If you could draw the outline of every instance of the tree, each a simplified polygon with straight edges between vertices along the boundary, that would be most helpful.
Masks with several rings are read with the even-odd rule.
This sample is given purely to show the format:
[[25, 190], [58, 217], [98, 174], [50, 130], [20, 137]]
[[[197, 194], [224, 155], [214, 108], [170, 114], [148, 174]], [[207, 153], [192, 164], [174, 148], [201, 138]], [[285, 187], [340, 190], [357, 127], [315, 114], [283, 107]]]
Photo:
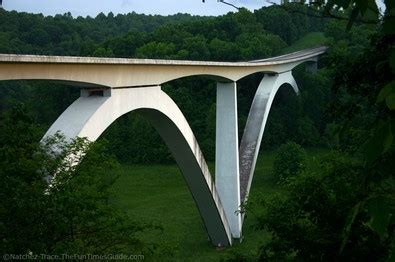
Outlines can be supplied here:
[[[0, 249], [3, 254], [106, 254], [113, 252], [127, 254], [140, 254], [144, 251], [148, 253], [148, 246], [137, 237], [136, 233], [151, 229], [159, 229], [158, 227], [148, 224], [134, 221], [124, 213], [116, 209], [110, 202], [111, 186], [117, 179], [109, 170], [117, 164], [112, 157], [104, 153], [104, 144], [89, 142], [85, 139], [77, 139], [67, 143], [59, 134], [40, 143], [38, 139], [40, 135], [38, 126], [33, 123], [33, 119], [27, 114], [23, 108], [13, 108], [7, 116], [2, 115], [0, 138], [0, 196], [2, 200], [0, 204], [0, 234], [1, 240]], [[73, 166], [64, 156], [78, 153], [87, 153], [83, 160], [78, 166]], [[46, 178], [56, 173], [55, 183], [49, 188]]]
[[295, 176], [299, 175], [305, 168], [306, 162], [306, 154], [304, 150], [301, 146], [297, 144], [292, 142], [287, 142], [289, 143], [284, 144], [279, 148], [274, 160], [273, 167], [274, 176], [275, 176], [277, 180], [284, 182]]
[[357, 215], [347, 242], [343, 247], [344, 226], [347, 222], [350, 209], [368, 194], [364, 188], [360, 174], [364, 164], [358, 159], [337, 152], [333, 152], [318, 161], [315, 167], [302, 174], [285, 185], [283, 193], [261, 199], [257, 205], [264, 208], [263, 212], [258, 215], [258, 228], [268, 230], [272, 239], [260, 247], [260, 261], [286, 261], [290, 260], [305, 261], [382, 261], [389, 255], [389, 242], [381, 241], [378, 235], [366, 226], [368, 219], [366, 211]]
[[[338, 121], [343, 127], [339, 136], [341, 141], [347, 141], [346, 136], [353, 134], [354, 142], [345, 144], [364, 160], [364, 167], [360, 174], [363, 178], [363, 184], [366, 190], [372, 189], [366, 198], [359, 201], [350, 211], [350, 218], [346, 224], [343, 243], [341, 252], [349, 241], [358, 215], [365, 212], [369, 214], [368, 226], [380, 237], [380, 241], [390, 243], [391, 251], [388, 256], [390, 260], [395, 258], [394, 222], [391, 218], [395, 212], [394, 179], [393, 175], [395, 154], [394, 132], [395, 88], [395, 61], [395, 30], [393, 24], [395, 20], [395, 6], [393, 1], [385, 1], [386, 8], [384, 16], [376, 34], [373, 38], [369, 49], [365, 50], [357, 59], [347, 61], [342, 69], [346, 72], [346, 77], [339, 73], [335, 75], [335, 83], [338, 87], [334, 90], [337, 98], [331, 107], [334, 114], [343, 115]], [[354, 15], [349, 23], [349, 27], [356, 21], [355, 17], [359, 15], [369, 15], [377, 9], [375, 2], [357, 1], [353, 10]], [[352, 98], [358, 102], [358, 106], [350, 102]]]
[[[294, 179], [287, 189], [291, 192], [285, 196], [264, 201], [265, 213], [260, 219], [260, 224], [270, 231], [273, 236], [272, 241], [261, 247], [261, 259], [281, 260], [285, 259], [322, 260], [367, 260], [372, 261], [393, 260], [395, 243], [393, 215], [395, 211], [394, 180], [393, 174], [395, 154], [393, 134], [394, 116], [394, 91], [393, 86], [395, 71], [393, 60], [395, 41], [395, 29], [388, 23], [394, 21], [394, 4], [386, 0], [387, 9], [382, 22], [373, 36], [369, 46], [361, 47], [365, 41], [361, 41], [360, 34], [353, 33], [355, 26], [351, 29], [351, 25], [366, 22], [364, 15], [375, 10], [375, 3], [366, 1], [332, 1], [325, 7], [331, 9], [336, 5], [340, 7], [348, 7], [352, 4], [351, 19], [342, 28], [350, 30], [342, 32], [338, 26], [342, 19], [330, 25], [330, 33], [338, 40], [328, 55], [328, 66], [333, 73], [332, 101], [327, 113], [340, 128], [339, 136], [339, 146], [343, 151], [338, 158], [324, 159], [318, 168], [319, 172], [307, 171], [298, 179]], [[358, 40], [353, 44], [353, 37]], [[356, 258], [356, 254], [362, 257]]]
[[149, 43], [144, 45], [136, 50], [136, 56], [140, 58], [165, 59], [171, 59], [175, 52], [175, 48], [174, 44], [170, 43], [170, 44], [159, 42], [151, 42]]

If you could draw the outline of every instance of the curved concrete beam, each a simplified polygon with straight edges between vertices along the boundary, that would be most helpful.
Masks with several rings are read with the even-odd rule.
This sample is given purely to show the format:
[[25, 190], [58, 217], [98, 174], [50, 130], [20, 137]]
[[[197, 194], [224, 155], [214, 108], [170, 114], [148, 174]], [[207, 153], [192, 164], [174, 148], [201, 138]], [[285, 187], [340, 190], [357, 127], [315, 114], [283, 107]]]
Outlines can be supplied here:
[[316, 61], [316, 57], [324, 53], [327, 47], [320, 47], [300, 51], [289, 54], [262, 60], [258, 60], [247, 62], [221, 62], [199, 61], [164, 60], [134, 59], [106, 58], [78, 57], [40, 56], [20, 55], [0, 54], [0, 80], [52, 80], [79, 83], [83, 85], [92, 85], [112, 88], [121, 87], [136, 87], [160, 85], [167, 82], [184, 77], [190, 76], [203, 75], [215, 77], [222, 82], [226, 81], [233, 82], [257, 72], [279, 73], [291, 70], [296, 66], [304, 62], [312, 61]]
[[106, 90], [103, 96], [91, 96], [83, 92], [81, 97], [74, 102], [56, 121], [47, 132], [44, 137], [52, 135], [60, 130], [67, 138], [85, 137], [94, 142], [117, 118], [131, 111], [138, 110], [150, 120], [170, 149], [180, 168], [197, 206], [211, 241], [216, 246], [228, 246], [232, 244], [232, 238], [223, 208], [208, 168], [194, 135], [182, 113], [172, 99], [161, 90], [160, 86], [152, 87]]
[[289, 71], [284, 73], [273, 75], [266, 74], [260, 83], [255, 95], [251, 106], [241, 142], [239, 151], [240, 179], [240, 197], [242, 203], [246, 201], [250, 190], [256, 163], [262, 138], [270, 110], [276, 94], [279, 89], [283, 84], [287, 84], [291, 85], [295, 92], [298, 93], [298, 88], [295, 80], [292, 75], [291, 71]]

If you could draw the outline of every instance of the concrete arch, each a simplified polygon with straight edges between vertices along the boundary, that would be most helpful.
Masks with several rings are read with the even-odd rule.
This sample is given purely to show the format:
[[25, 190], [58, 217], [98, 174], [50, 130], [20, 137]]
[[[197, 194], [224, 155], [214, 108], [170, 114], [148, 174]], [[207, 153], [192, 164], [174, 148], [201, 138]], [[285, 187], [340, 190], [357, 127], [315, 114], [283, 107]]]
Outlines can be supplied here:
[[152, 87], [104, 90], [103, 96], [93, 95], [86, 91], [59, 117], [43, 137], [51, 136], [60, 130], [67, 138], [85, 137], [94, 142], [117, 118], [131, 111], [138, 110], [149, 119], [169, 147], [179, 166], [196, 204], [212, 243], [216, 246], [227, 246], [232, 244], [232, 238], [223, 208], [208, 168], [194, 135], [182, 113], [172, 99], [162, 91], [160, 86]]
[[272, 75], [266, 74], [261, 81], [254, 97], [249, 113], [240, 146], [239, 151], [240, 175], [240, 199], [241, 203], [246, 202], [250, 190], [256, 163], [260, 146], [267, 121], [274, 98], [281, 86], [288, 84], [292, 87], [296, 94], [300, 93], [291, 71], [289, 71], [284, 73]]

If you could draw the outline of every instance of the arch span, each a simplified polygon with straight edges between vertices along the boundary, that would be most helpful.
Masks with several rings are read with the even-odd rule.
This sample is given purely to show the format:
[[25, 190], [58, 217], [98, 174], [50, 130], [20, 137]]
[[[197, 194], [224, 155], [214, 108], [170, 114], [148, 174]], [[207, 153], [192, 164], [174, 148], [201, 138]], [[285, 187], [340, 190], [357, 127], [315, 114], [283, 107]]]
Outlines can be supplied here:
[[258, 87], [251, 106], [241, 141], [239, 151], [240, 175], [240, 197], [241, 203], [246, 201], [250, 190], [260, 146], [266, 124], [274, 98], [281, 86], [288, 84], [292, 87], [296, 94], [300, 93], [291, 71], [289, 71], [284, 73], [272, 75], [265, 74]]
[[117, 118], [129, 112], [138, 110], [150, 120], [165, 142], [170, 149], [180, 168], [201, 215], [202, 219], [212, 243], [217, 246], [227, 246], [232, 244], [232, 238], [224, 211], [213, 181], [206, 163], [195, 137], [184, 116], [172, 99], [162, 91], [160, 86], [150, 87], [108, 90], [101, 96], [82, 94], [55, 122], [43, 137], [51, 136], [60, 130], [67, 138], [85, 137], [94, 142]]

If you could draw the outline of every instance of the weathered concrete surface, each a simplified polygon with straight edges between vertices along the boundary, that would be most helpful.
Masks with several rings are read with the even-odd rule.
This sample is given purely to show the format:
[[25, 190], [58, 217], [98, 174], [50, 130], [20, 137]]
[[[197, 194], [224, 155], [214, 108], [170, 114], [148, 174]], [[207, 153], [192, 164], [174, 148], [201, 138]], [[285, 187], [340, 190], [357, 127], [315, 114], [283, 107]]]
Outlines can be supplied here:
[[240, 193], [241, 201], [246, 202], [252, 181], [256, 163], [263, 134], [269, 114], [275, 96], [280, 87], [284, 84], [288, 84], [292, 86], [295, 92], [298, 93], [298, 89], [295, 81], [292, 75], [291, 71], [270, 76], [266, 74], [260, 83], [252, 103], [244, 131], [240, 146], [239, 154], [240, 170]]
[[319, 47], [272, 58], [247, 62], [219, 62], [197, 61], [165, 60], [135, 59], [79, 57], [41, 56], [0, 54], [0, 80], [51, 80], [69, 82], [81, 85], [86, 85], [100, 86], [112, 88], [121, 87], [139, 87], [144, 86], [159, 85], [172, 80], [188, 76], [199, 75], [205, 75], [210, 76], [222, 82], [228, 81], [233, 82], [251, 74], [258, 72], [270, 72], [279, 73], [291, 70], [300, 63], [311, 61], [315, 61], [316, 56], [324, 53], [327, 47]]
[[136, 110], [149, 119], [170, 149], [183, 175], [198, 208], [212, 243], [216, 246], [228, 246], [232, 244], [232, 237], [222, 204], [204, 158], [194, 135], [182, 113], [172, 99], [163, 92], [160, 87], [152, 87], [121, 89], [116, 89], [106, 96], [83, 96], [77, 99], [56, 121], [45, 134], [44, 138], [60, 131], [68, 138], [85, 137], [94, 142], [115, 120], [124, 114]]

